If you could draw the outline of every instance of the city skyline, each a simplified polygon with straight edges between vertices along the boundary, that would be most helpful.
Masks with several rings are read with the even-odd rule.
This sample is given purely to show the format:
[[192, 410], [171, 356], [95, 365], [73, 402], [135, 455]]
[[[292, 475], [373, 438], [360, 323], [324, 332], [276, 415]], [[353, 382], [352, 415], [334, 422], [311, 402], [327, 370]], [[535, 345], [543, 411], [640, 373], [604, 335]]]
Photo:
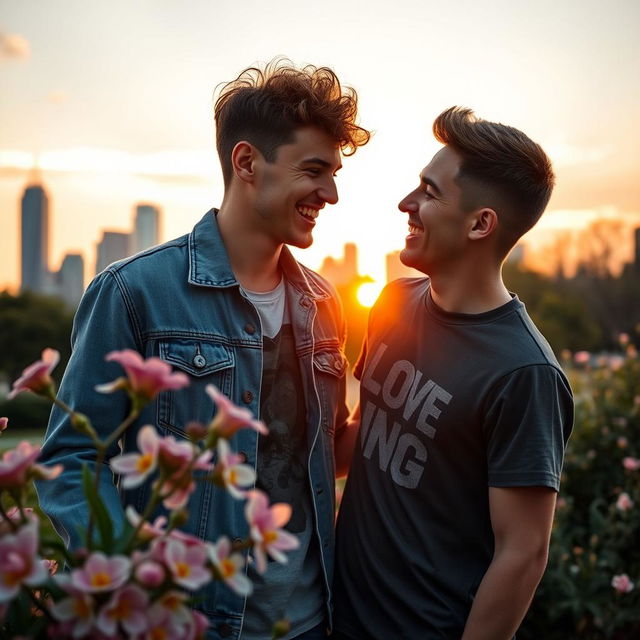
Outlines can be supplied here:
[[[34, 173], [24, 189], [21, 201], [21, 269], [20, 290], [59, 296], [72, 308], [76, 307], [89, 280], [112, 263], [161, 243], [161, 208], [155, 204], [147, 202], [134, 204], [133, 225], [130, 231], [118, 231], [102, 228], [100, 241], [96, 243], [95, 266], [90, 277], [85, 278], [85, 261], [83, 255], [71, 252], [64, 254], [59, 270], [51, 269], [48, 256], [50, 220], [49, 197], [38, 173]], [[358, 300], [365, 307], [371, 306], [385, 283], [400, 277], [418, 277], [424, 274], [401, 263], [399, 249], [385, 254], [385, 280], [375, 280], [360, 267], [358, 245], [348, 242], [343, 245], [341, 256], [325, 256], [317, 271], [337, 287], [349, 285], [361, 280], [357, 293]], [[586, 250], [592, 252], [589, 260], [583, 259], [583, 265], [591, 265], [597, 270], [613, 271], [611, 257], [615, 258], [615, 242], [607, 239], [595, 228], [595, 245]], [[567, 258], [572, 249], [560, 238], [555, 248], [556, 253], [547, 264], [552, 275], [564, 277], [570, 275]], [[640, 226], [627, 235], [631, 243], [630, 258], [616, 265], [620, 272], [628, 265], [640, 266]], [[520, 241], [507, 256], [507, 262], [526, 266], [527, 246]], [[574, 244], [580, 244], [580, 238], [574, 238]]]

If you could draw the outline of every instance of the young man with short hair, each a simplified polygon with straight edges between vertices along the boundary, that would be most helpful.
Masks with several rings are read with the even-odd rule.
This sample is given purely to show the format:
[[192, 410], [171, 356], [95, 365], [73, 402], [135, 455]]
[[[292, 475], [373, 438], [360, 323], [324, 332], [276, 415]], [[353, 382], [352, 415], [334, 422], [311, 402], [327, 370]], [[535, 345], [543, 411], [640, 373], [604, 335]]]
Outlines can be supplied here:
[[[145, 357], [158, 356], [191, 377], [188, 389], [160, 394], [125, 433], [122, 443], [125, 452], [135, 451], [138, 432], [146, 422], [156, 425], [161, 434], [184, 439], [189, 421], [210, 422], [215, 409], [204, 388], [213, 383], [236, 404], [248, 408], [267, 423], [270, 434], [259, 438], [254, 430], [240, 430], [231, 443], [257, 471], [259, 486], [273, 502], [288, 502], [294, 511], [286, 529], [297, 537], [300, 547], [288, 554], [287, 565], [271, 563], [264, 577], [252, 571], [255, 592], [246, 600], [220, 582], [212, 582], [196, 595], [195, 603], [211, 620], [207, 639], [270, 640], [273, 623], [286, 614], [292, 626], [287, 638], [311, 640], [324, 636], [329, 622], [334, 540], [334, 434], [340, 435], [346, 419], [345, 392], [344, 321], [337, 295], [328, 283], [296, 261], [285, 245], [306, 248], [312, 243], [312, 232], [325, 205], [338, 202], [335, 174], [341, 167], [341, 154], [350, 155], [369, 140], [369, 133], [356, 124], [357, 98], [354, 90], [343, 88], [331, 69], [309, 66], [299, 70], [279, 59], [262, 70], [251, 67], [223, 87], [215, 105], [217, 144], [226, 188], [220, 210], [210, 210], [189, 234], [109, 266], [89, 286], [77, 313], [72, 340], [74, 349], [60, 389], [60, 398], [76, 410], [89, 415], [102, 439], [123, 420], [129, 411], [125, 393], [102, 396], [93, 387], [120, 375], [117, 365], [104, 362], [105, 353], [131, 348]], [[78, 527], [87, 526], [81, 478], [82, 461], [96, 465], [90, 441], [73, 430], [66, 415], [54, 409], [43, 448], [44, 460], [64, 464], [65, 471], [57, 480], [39, 486], [41, 505], [71, 547], [79, 546]], [[244, 517], [244, 503], [208, 482], [199, 484], [188, 504], [186, 531], [214, 543], [221, 535], [246, 539], [249, 530]], [[150, 486], [119, 493], [109, 468], [103, 470], [99, 491], [119, 530], [127, 504], [141, 511]], [[115, 443], [106, 460], [120, 453]]]
[[[338, 520], [335, 596], [335, 634], [339, 639], [466, 640], [506, 640], [513, 637], [526, 612], [545, 566], [565, 443], [572, 427], [573, 407], [570, 387], [550, 347], [528, 317], [524, 306], [503, 284], [500, 267], [517, 240], [537, 222], [549, 199], [555, 181], [550, 162], [541, 147], [514, 128], [476, 118], [470, 110], [454, 107], [442, 113], [434, 123], [435, 136], [444, 146], [421, 172], [418, 186], [399, 203], [399, 210], [408, 215], [409, 231], [400, 260], [430, 277], [398, 280], [388, 285], [371, 311], [366, 341], [354, 371], [361, 382], [361, 395], [350, 433], [355, 448]], [[344, 447], [337, 462], [340, 472], [349, 466], [349, 448]]]

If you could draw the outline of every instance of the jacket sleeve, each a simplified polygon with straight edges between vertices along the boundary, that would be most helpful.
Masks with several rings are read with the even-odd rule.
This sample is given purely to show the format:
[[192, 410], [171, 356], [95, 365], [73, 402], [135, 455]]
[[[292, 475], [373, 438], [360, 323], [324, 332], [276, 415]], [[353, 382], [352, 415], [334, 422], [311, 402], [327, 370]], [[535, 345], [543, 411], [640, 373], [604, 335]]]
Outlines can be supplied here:
[[[88, 416], [100, 439], [104, 440], [128, 416], [130, 405], [127, 394], [121, 390], [111, 394], [101, 394], [94, 390], [96, 385], [111, 381], [123, 375], [121, 365], [105, 362], [105, 355], [114, 350], [130, 349], [141, 350], [140, 339], [133, 306], [116, 273], [108, 270], [99, 275], [88, 288], [77, 311], [72, 332], [72, 354], [62, 380], [58, 397], [71, 408]], [[82, 533], [88, 525], [88, 509], [82, 485], [82, 468], [85, 463], [94, 477], [96, 466], [96, 450], [90, 438], [74, 429], [67, 414], [54, 405], [50, 418], [40, 460], [47, 464], [62, 464], [65, 470], [54, 480], [37, 482], [36, 487], [41, 507], [69, 548], [74, 549], [85, 545]], [[120, 452], [115, 442], [106, 454], [98, 490], [112, 519], [116, 533], [121, 530], [124, 519], [123, 509], [108, 461]]]

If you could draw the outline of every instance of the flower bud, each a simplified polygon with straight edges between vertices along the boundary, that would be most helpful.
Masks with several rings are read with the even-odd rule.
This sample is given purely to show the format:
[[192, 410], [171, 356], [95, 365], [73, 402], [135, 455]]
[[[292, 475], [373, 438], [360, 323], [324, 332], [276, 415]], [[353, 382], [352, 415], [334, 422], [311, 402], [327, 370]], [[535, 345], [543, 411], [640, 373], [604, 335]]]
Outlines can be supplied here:
[[272, 629], [272, 639], [276, 640], [283, 637], [289, 633], [291, 628], [290, 620], [284, 618], [275, 622]]
[[188, 512], [185, 508], [171, 511], [169, 523], [171, 528], [180, 528], [185, 525], [188, 519]]
[[73, 412], [71, 416], [71, 424], [73, 428], [79, 432], [88, 436], [93, 440], [97, 439], [97, 435], [91, 424], [89, 418], [85, 415], [77, 412]]
[[151, 588], [155, 588], [161, 585], [164, 581], [166, 576], [166, 572], [162, 565], [152, 560], [146, 560], [139, 565], [135, 570], [135, 577], [141, 585]]
[[192, 442], [197, 442], [203, 439], [207, 436], [208, 431], [206, 426], [199, 422], [195, 421], [190, 421], [186, 426], [186, 433], [189, 438]]

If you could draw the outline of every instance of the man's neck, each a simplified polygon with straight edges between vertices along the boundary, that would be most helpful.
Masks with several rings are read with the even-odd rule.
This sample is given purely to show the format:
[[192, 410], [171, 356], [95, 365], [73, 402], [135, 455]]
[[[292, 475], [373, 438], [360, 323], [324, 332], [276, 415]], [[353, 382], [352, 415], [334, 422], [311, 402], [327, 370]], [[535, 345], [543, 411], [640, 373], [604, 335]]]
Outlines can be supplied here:
[[247, 224], [247, 217], [243, 215], [245, 211], [238, 210], [239, 204], [224, 199], [217, 216], [219, 231], [226, 248], [232, 270], [238, 281], [244, 288], [256, 292], [264, 292], [273, 290], [281, 280], [279, 265], [280, 254], [283, 246], [274, 244], [271, 238]]
[[479, 314], [498, 308], [512, 299], [503, 282], [500, 268], [483, 269], [471, 268], [461, 269], [456, 272], [442, 273], [431, 276], [431, 294], [435, 303], [443, 310], [454, 313]]

